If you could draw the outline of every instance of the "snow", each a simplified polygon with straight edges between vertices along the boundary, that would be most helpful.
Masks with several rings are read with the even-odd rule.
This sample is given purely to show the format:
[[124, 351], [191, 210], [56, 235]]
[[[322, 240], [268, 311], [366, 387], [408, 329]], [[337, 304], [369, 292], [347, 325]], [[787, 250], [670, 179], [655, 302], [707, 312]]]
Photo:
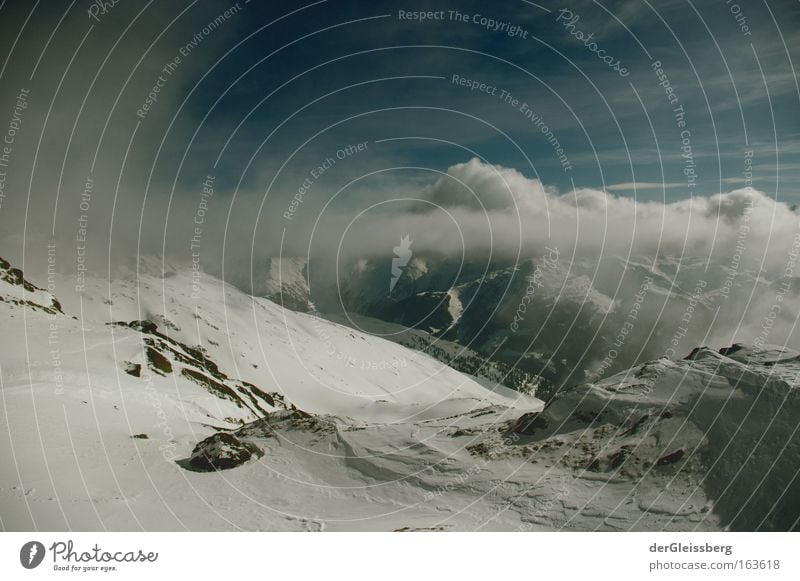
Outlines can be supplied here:
[[290, 287], [297, 287], [302, 288], [307, 286], [306, 278], [304, 272], [307, 266], [307, 260], [297, 257], [290, 257], [288, 258], [273, 258], [269, 260], [268, 276], [265, 285], [266, 294], [278, 294], [283, 286]]
[[448, 304], [448, 312], [450, 315], [453, 322], [451, 326], [456, 324], [463, 313], [464, 309], [463, 305], [460, 300], [458, 289], [452, 288], [448, 290], [449, 299]]
[[[777, 347], [756, 351], [741, 347], [725, 355], [703, 348], [684, 361], [656, 360], [603, 380], [566, 390], [549, 406], [493, 382], [464, 375], [419, 352], [314, 315], [292, 312], [203, 274], [198, 288], [189, 271], [151, 269], [138, 277], [123, 276], [110, 281], [88, 278], [83, 294], [63, 285], [55, 290], [65, 314], [54, 314], [22, 304], [0, 303], [4, 339], [0, 355], [0, 493], [0, 528], [11, 530], [383, 530], [426, 528], [441, 530], [654, 530], [787, 529], [798, 515], [796, 467], [799, 394], [794, 380], [800, 367], [797, 354]], [[210, 473], [184, 469], [198, 443], [220, 432], [233, 434], [243, 449], [260, 451], [239, 466]], [[182, 373], [189, 368], [242, 395], [276, 394], [272, 405], [257, 399], [264, 413], [223, 397]], [[160, 373], [147, 358], [149, 340], [170, 363], [172, 371]], [[241, 448], [214, 438], [212, 448], [226, 458]], [[156, 322], [160, 336], [137, 326], [108, 324], [146, 320]], [[524, 431], [515, 423], [524, 413], [534, 420]], [[0, 297], [19, 291], [0, 280]], [[140, 378], [128, 373], [139, 364]]]

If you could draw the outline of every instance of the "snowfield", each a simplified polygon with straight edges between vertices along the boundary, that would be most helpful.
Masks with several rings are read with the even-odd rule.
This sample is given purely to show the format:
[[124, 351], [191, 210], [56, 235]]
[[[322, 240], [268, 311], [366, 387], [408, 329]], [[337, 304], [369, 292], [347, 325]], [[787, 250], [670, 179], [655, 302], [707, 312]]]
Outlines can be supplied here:
[[311, 314], [293, 312], [265, 299], [254, 298], [217, 279], [150, 262], [111, 281], [88, 277], [82, 294], [65, 282], [52, 295], [4, 263], [0, 264], [0, 315], [3, 321], [0, 360], [0, 526], [4, 530], [745, 530], [796, 530], [800, 507], [797, 373], [800, 355], [777, 348], [757, 352], [736, 346], [721, 353], [702, 348], [683, 360], [658, 359], [601, 381], [568, 389], [549, 405], [490, 380], [463, 374], [423, 353]]

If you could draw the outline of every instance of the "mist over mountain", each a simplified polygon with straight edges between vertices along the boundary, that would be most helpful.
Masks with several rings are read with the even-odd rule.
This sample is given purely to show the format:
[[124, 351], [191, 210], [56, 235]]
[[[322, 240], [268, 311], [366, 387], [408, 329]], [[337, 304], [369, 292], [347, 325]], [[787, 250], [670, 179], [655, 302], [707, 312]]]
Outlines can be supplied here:
[[[336, 246], [325, 235], [337, 236], [335, 217], [327, 222], [319, 241], [314, 238], [302, 260], [306, 273], [304, 290], [322, 313], [352, 312], [426, 331], [520, 366], [557, 384], [582, 382], [660, 356], [684, 356], [696, 345], [725, 346], [735, 342], [780, 344], [800, 348], [794, 328], [800, 300], [796, 274], [800, 237], [797, 211], [751, 188], [674, 203], [640, 202], [595, 190], [579, 190], [561, 195], [514, 170], [472, 161], [451, 167], [447, 174], [421, 190], [417, 199], [435, 202], [436, 206], [400, 201], [398, 210], [372, 216], [362, 225], [350, 223]], [[408, 234], [413, 252], [390, 292], [394, 244]], [[265, 274], [274, 286], [281, 273]], [[297, 276], [288, 271], [285, 275], [296, 286]]]

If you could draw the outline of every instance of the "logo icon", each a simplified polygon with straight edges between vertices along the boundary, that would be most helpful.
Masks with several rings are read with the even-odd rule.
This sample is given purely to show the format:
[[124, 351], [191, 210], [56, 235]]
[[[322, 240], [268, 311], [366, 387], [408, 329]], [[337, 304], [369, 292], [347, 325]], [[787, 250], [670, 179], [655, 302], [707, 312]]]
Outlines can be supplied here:
[[33, 569], [39, 566], [45, 557], [45, 548], [43, 544], [37, 541], [30, 541], [23, 545], [20, 551], [20, 561], [23, 567], [27, 569]]
[[404, 269], [412, 257], [412, 253], [410, 247], [414, 240], [410, 240], [410, 235], [407, 234], [401, 238], [399, 245], [394, 247], [393, 250], [395, 255], [392, 259], [391, 278], [389, 286], [389, 292], [392, 292], [400, 277]]

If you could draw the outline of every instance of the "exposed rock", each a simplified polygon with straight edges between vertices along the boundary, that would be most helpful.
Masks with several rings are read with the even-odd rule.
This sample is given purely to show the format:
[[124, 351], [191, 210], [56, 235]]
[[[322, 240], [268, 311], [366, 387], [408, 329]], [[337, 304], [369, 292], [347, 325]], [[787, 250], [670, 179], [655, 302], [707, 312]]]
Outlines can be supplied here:
[[395, 529], [394, 532], [443, 532], [449, 529], [445, 526], [441, 525], [437, 525], [432, 527], [410, 527], [406, 526], [401, 528]]
[[221, 382], [217, 381], [202, 373], [193, 369], [187, 368], [182, 368], [181, 374], [197, 383], [210, 392], [222, 398], [231, 400], [235, 403], [240, 403], [241, 399], [233, 390]]
[[266, 416], [249, 424], [237, 432], [238, 435], [259, 437], [268, 436], [276, 429], [301, 430], [306, 432], [323, 433], [333, 433], [336, 429], [336, 424], [330, 417], [314, 415], [294, 408], [289, 410], [281, 410], [266, 414]]
[[157, 330], [158, 326], [154, 322], [147, 320], [143, 320], [139, 321], [132, 321], [127, 325], [133, 329], [145, 333], [155, 334]]
[[8, 261], [0, 258], [0, 281], [12, 286], [24, 289], [22, 293], [12, 290], [10, 294], [0, 293], [0, 301], [41, 311], [51, 315], [64, 314], [60, 302], [49, 292], [33, 284], [24, 278], [23, 270], [12, 267]]
[[196, 445], [190, 457], [186, 463], [186, 467], [194, 471], [207, 472], [230, 469], [243, 465], [254, 457], [259, 458], [263, 456], [263, 451], [255, 445], [249, 442], [243, 442], [231, 433], [219, 432], [203, 440]]
[[141, 364], [135, 364], [131, 362], [125, 362], [125, 367], [124, 371], [130, 375], [134, 377], [141, 377], [141, 368], [142, 368]]
[[743, 349], [743, 345], [736, 343], [729, 347], [723, 348], [719, 350], [719, 353], [724, 356], [729, 356]]
[[594, 457], [586, 468], [592, 472], [610, 472], [619, 469], [632, 455], [632, 451], [630, 446], [623, 446], [604, 457]]
[[656, 465], [663, 466], [673, 464], [679, 461], [684, 455], [685, 451], [681, 448], [663, 456], [657, 460]]
[[[174, 364], [179, 364], [182, 375], [218, 397], [232, 401], [240, 408], [250, 409], [256, 417], [269, 413], [269, 408], [265, 408], [264, 403], [271, 407], [286, 408], [286, 404], [282, 395], [274, 392], [267, 392], [246, 381], [231, 378], [221, 371], [202, 346], [190, 346], [160, 332], [157, 324], [150, 320], [136, 320], [128, 322], [121, 321], [108, 324], [132, 329], [141, 333], [148, 367], [158, 374], [164, 376], [172, 373]], [[141, 365], [138, 370], [135, 365], [127, 362], [126, 372], [136, 377], [141, 376]], [[178, 329], [164, 317], [160, 317], [160, 321], [168, 327]]]
[[699, 359], [703, 353], [710, 354], [708, 353], [716, 354], [716, 352], [708, 347], [704, 346], [699, 347], [692, 348], [692, 351], [683, 359], [690, 361]]
[[172, 372], [172, 365], [170, 361], [155, 349], [148, 346], [146, 349], [146, 355], [149, 366], [151, 369], [162, 375], [168, 374]]
[[529, 412], [522, 415], [510, 425], [510, 431], [518, 434], [527, 435], [533, 435], [537, 429], [542, 429], [547, 427], [548, 423], [546, 419], [538, 412]]

